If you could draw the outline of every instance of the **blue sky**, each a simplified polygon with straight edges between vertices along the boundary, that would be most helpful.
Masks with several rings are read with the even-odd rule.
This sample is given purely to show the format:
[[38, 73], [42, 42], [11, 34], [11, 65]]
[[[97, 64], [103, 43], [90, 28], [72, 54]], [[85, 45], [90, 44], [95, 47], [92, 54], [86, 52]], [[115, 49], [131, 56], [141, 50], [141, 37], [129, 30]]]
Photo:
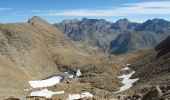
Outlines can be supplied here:
[[131, 21], [142, 22], [148, 19], [159, 18], [170, 20], [170, 0], [1, 0], [0, 5], [0, 23], [19, 22], [25, 22], [30, 18], [33, 16], [39, 16], [43, 18], [51, 23], [60, 22], [65, 19], [82, 19], [82, 17], [102, 19], [106, 19], [106, 20], [114, 22], [119, 19], [123, 18], [127, 18]]

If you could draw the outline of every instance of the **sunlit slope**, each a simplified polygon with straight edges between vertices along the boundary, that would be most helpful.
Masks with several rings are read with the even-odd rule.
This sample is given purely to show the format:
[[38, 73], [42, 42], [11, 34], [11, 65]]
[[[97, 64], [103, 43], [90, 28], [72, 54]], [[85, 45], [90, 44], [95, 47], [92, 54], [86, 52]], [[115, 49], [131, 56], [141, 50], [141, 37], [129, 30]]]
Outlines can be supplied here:
[[[100, 52], [95, 48], [79, 43], [70, 41], [66, 36], [55, 28], [45, 21], [38, 17], [33, 17], [27, 23], [5, 24], [0, 24], [0, 75], [1, 73], [0, 80], [1, 78], [0, 85], [0, 96], [23, 96], [25, 93], [24, 89], [30, 87], [28, 83], [29, 80], [40, 79], [59, 73], [59, 70], [65, 71], [66, 70], [75, 70], [79, 67], [83, 67], [87, 64], [92, 62], [96, 54], [99, 57], [104, 55], [103, 53], [99, 54]], [[67, 66], [71, 66], [63, 69], [63, 66]]]

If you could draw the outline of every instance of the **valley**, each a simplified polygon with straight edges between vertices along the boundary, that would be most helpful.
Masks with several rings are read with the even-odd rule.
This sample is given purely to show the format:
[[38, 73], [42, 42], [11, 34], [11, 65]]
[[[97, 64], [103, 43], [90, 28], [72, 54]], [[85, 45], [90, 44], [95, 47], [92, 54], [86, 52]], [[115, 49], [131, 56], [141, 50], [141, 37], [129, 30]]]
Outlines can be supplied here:
[[[168, 28], [157, 30], [151, 30], [156, 33], [151, 32], [149, 26], [142, 29], [134, 28], [139, 26], [144, 27], [142, 24], [132, 23], [125, 19], [119, 21], [115, 24], [101, 20], [90, 20], [85, 18], [80, 22], [78, 20], [64, 21], [64, 27], [69, 27], [69, 29], [66, 28], [65, 33], [60, 32], [60, 26], [55, 27], [44, 20], [37, 16], [34, 16], [25, 23], [18, 23], [0, 24], [0, 80], [0, 98], [10, 100], [9, 98], [17, 98], [23, 100], [37, 100], [41, 99], [45, 100], [49, 99], [56, 100], [122, 100], [146, 100], [159, 100], [160, 97], [164, 100], [168, 100], [170, 96], [169, 88], [170, 84], [170, 73], [169, 75], [170, 67], [169, 46], [170, 40], [168, 36]], [[114, 52], [124, 50], [114, 55], [109, 54], [108, 49], [109, 45], [117, 46], [113, 50]], [[132, 52], [124, 53], [127, 52], [122, 46], [129, 50], [128, 44], [134, 45], [135, 42], [135, 48], [133, 48]], [[161, 35], [160, 39], [156, 39], [159, 34], [156, 32], [161, 30], [165, 30], [164, 35]], [[92, 33], [86, 34], [88, 32], [93, 32], [94, 34], [101, 35], [100, 38], [96, 37], [88, 37]], [[96, 26], [96, 29], [83, 24], [93, 25], [95, 23], [101, 27]], [[141, 30], [139, 33], [131, 33], [133, 28]], [[110, 24], [114, 29], [107, 29], [101, 30], [104, 27], [109, 27]], [[158, 23], [161, 21], [157, 19], [151, 21], [153, 23]], [[66, 26], [68, 23], [76, 24], [72, 26]], [[77, 23], [81, 22], [80, 26], [77, 30]], [[76, 30], [69, 33], [71, 27]], [[101, 42], [97, 45], [93, 40]], [[91, 29], [86, 32], [87, 28], [93, 28]], [[169, 25], [169, 22], [162, 21]], [[100, 41], [102, 37], [106, 39]], [[108, 35], [104, 34], [107, 30]], [[157, 33], [156, 37], [152, 36]], [[73, 36], [73, 32], [77, 32]], [[115, 39], [113, 43], [111, 39]], [[140, 48], [145, 46], [148, 48]], [[101, 34], [96, 33], [101, 31]], [[149, 94], [156, 94], [153, 96]], [[140, 99], [133, 99], [138, 97]], [[122, 30], [115, 30], [115, 29], [120, 29]], [[84, 35], [88, 35], [85, 38]], [[136, 42], [140, 40], [140, 43]], [[149, 23], [150, 21], [144, 23]], [[83, 30], [78, 30], [82, 28]], [[159, 42], [155, 41], [159, 40]]]
[[0, 5], [0, 100], [170, 100], [170, 0], [1, 0]]

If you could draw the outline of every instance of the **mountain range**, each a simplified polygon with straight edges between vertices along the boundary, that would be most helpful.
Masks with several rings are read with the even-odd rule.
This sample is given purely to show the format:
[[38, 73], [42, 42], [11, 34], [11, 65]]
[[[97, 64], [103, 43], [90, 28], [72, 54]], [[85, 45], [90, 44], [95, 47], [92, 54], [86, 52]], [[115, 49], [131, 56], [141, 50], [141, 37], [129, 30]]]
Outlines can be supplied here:
[[107, 21], [103, 19], [90, 19], [84, 18], [80, 21], [76, 19], [69, 20], [65, 20], [60, 23], [56, 23], [53, 25], [62, 32], [64, 33], [70, 38], [76, 41], [82, 41], [87, 43], [93, 46], [96, 46], [105, 51], [116, 55], [134, 51], [141, 49], [150, 48], [155, 46], [163, 40], [169, 35], [170, 35], [170, 22], [162, 19], [157, 19], [147, 20], [146, 22], [140, 23], [135, 22], [131, 22], [127, 19], [121, 19], [115, 22], [115, 23]]

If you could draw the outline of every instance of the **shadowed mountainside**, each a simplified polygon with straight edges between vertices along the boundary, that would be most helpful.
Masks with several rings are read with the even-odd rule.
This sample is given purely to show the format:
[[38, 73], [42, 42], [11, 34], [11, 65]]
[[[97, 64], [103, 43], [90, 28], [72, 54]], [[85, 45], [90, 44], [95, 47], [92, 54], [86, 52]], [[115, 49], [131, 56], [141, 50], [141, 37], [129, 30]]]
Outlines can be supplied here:
[[167, 37], [167, 38], [158, 45], [155, 47], [155, 50], [159, 51], [158, 52], [157, 57], [160, 57], [168, 53], [169, 51], [170, 53], [170, 36]]

